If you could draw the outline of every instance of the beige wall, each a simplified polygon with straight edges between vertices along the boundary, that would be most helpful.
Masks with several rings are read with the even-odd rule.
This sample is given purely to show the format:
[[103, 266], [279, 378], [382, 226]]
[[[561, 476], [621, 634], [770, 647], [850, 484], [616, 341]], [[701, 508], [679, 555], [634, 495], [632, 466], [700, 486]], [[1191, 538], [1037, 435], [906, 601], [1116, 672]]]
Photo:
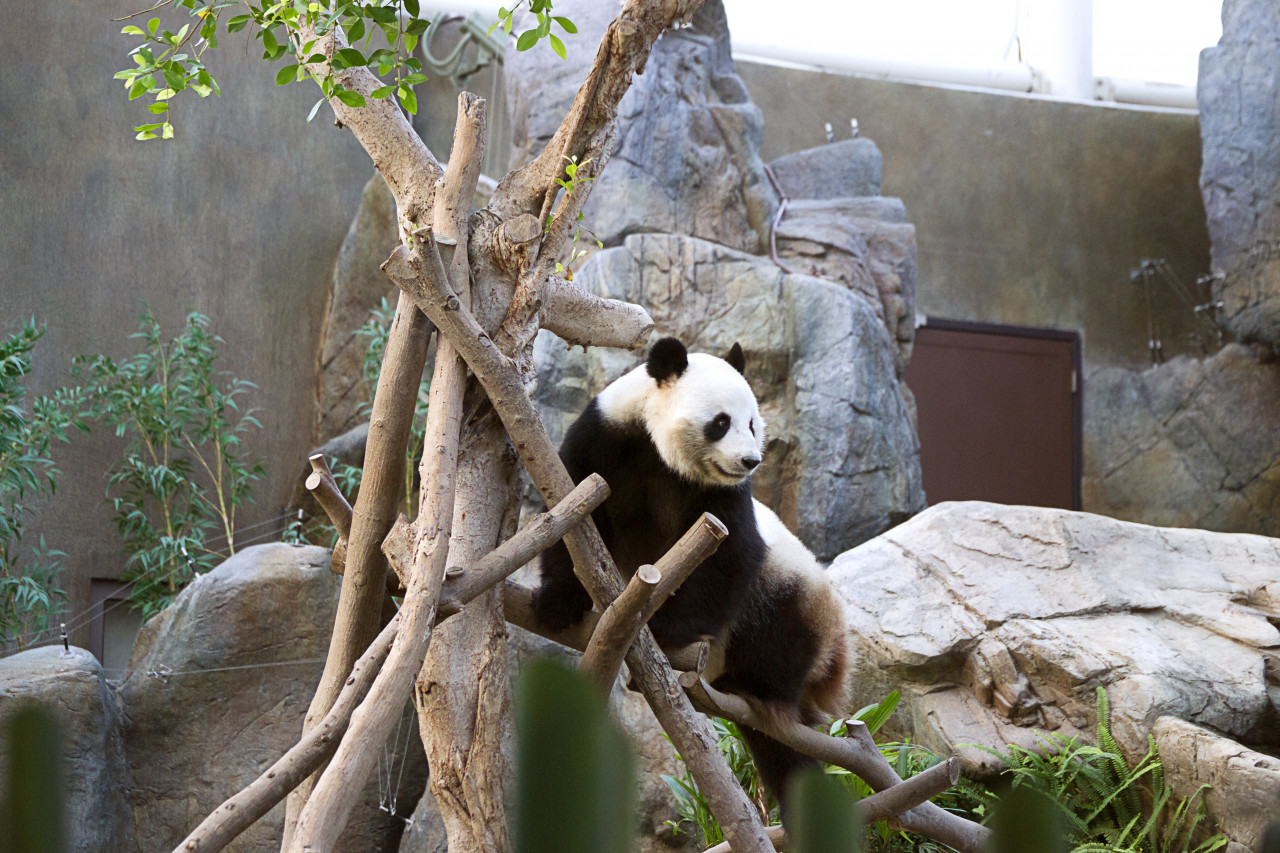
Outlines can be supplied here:
[[[273, 70], [241, 36], [228, 37], [210, 63], [224, 96], [200, 102], [184, 93], [177, 103], [177, 140], [136, 142], [130, 129], [148, 116], [139, 101], [130, 105], [113, 73], [128, 64], [129, 40], [118, 34], [122, 24], [110, 21], [147, 5], [126, 0], [71, 0], [59, 3], [0, 0], [0, 141], [0, 195], [6, 212], [0, 223], [0, 333], [13, 332], [24, 318], [34, 317], [49, 327], [37, 350], [36, 391], [47, 391], [68, 381], [69, 359], [78, 353], [132, 354], [135, 344], [127, 340], [145, 303], [175, 334], [187, 311], [201, 310], [227, 342], [227, 368], [263, 387], [250, 404], [262, 406], [263, 431], [252, 440], [256, 452], [267, 457], [267, 478], [245, 518], [246, 525], [278, 515], [308, 449], [314, 422], [314, 362], [329, 273], [371, 167], [350, 133], [336, 129], [325, 109], [310, 126], [304, 119], [319, 92], [312, 83], [276, 88]], [[70, 590], [72, 613], [86, 609], [90, 577], [115, 577], [123, 562], [103, 503], [105, 453], [118, 442], [100, 435], [56, 452], [63, 473], [56, 501], [45, 507], [31, 534], [70, 554], [62, 583]]]
[[[765, 117], [763, 152], [766, 159], [824, 142], [824, 122], [832, 123], [838, 138], [847, 138], [851, 116], [883, 152], [883, 193], [902, 198], [919, 239], [918, 313], [949, 318], [1081, 330], [1087, 363], [1147, 364], [1147, 316], [1141, 289], [1129, 281], [1129, 272], [1144, 258], [1165, 258], [1189, 287], [1208, 269], [1208, 238], [1199, 190], [1200, 138], [1196, 114], [1063, 102], [1025, 96], [896, 82], [738, 62], [738, 70]], [[1162, 325], [1166, 355], [1189, 351], [1190, 308], [1162, 290], [1154, 312]]]

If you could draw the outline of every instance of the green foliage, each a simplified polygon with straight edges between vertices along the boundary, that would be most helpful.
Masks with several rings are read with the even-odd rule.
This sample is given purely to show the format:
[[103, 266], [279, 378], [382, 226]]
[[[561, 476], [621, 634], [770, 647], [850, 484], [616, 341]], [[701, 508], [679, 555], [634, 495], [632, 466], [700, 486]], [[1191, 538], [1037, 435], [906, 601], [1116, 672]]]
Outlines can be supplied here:
[[66, 594], [54, 585], [63, 552], [48, 549], [42, 536], [38, 546], [24, 547], [21, 542], [31, 510], [29, 499], [55, 494], [58, 471], [49, 453], [53, 440], [66, 441], [68, 428], [76, 421], [59, 398], [37, 397], [29, 410], [24, 406], [26, 396], [25, 379], [32, 369], [31, 354], [44, 331], [31, 319], [19, 331], [0, 341], [0, 645], [24, 648], [31, 638], [46, 629], [50, 614]]
[[[749, 750], [736, 723], [714, 717], [709, 720], [721, 754], [730, 770], [756, 807], [765, 823], [778, 823], [776, 802], [767, 799]], [[696, 832], [701, 846], [708, 847], [724, 840], [723, 832], [688, 770], [679, 779], [665, 774], [661, 776], [675, 799], [677, 820], [666, 822], [676, 834], [683, 832]], [[677, 754], [676, 759], [684, 760]]]
[[577, 673], [555, 661], [545, 659], [532, 662], [524, 670], [517, 685], [515, 715], [517, 752], [513, 842], [516, 853], [627, 853], [634, 850], [635, 765], [630, 746], [610, 716], [604, 696]]
[[5, 723], [3, 743], [7, 764], [0, 789], [0, 850], [28, 853], [62, 853], [70, 849], [65, 803], [66, 787], [62, 738], [57, 721], [47, 707], [34, 702], [26, 702], [14, 712]]
[[1171, 787], [1166, 784], [1155, 741], [1150, 736], [1147, 753], [1134, 765], [1129, 765], [1111, 732], [1108, 700], [1104, 688], [1097, 690], [1097, 747], [1054, 733], [1037, 733], [1040, 750], [1011, 746], [1008, 754], [980, 747], [1001, 759], [1015, 789], [1022, 786], [1037, 790], [1057, 804], [1073, 846], [1072, 853], [1208, 853], [1226, 846], [1226, 839], [1217, 834], [1199, 841], [1206, 818], [1202, 787], [1190, 798], [1174, 799]]
[[[177, 95], [189, 90], [204, 98], [222, 91], [206, 65], [205, 54], [218, 47], [220, 28], [231, 34], [253, 25], [255, 39], [263, 44], [262, 58], [270, 63], [285, 60], [274, 76], [277, 86], [314, 78], [323, 93], [306, 118], [310, 122], [326, 99], [354, 108], [366, 106], [366, 95], [345, 85], [342, 71], [357, 67], [370, 69], [382, 82], [367, 95], [374, 100], [391, 99], [411, 115], [417, 112], [416, 86], [426, 80], [421, 61], [413, 54], [431, 22], [421, 16], [420, 0], [337, 0], [328, 4], [307, 0], [249, 1], [242, 13], [231, 15], [226, 10], [239, 4], [225, 0], [162, 0], [124, 20], [140, 17], [168, 7], [186, 11], [190, 20], [172, 31], [164, 27], [159, 16], [149, 18], [144, 26], [128, 23], [120, 32], [139, 41], [128, 53], [135, 64], [114, 74], [124, 85], [130, 101], [149, 96], [152, 119], [134, 128], [138, 140], [171, 139], [175, 135], [172, 106]], [[570, 19], [550, 16], [551, 0], [522, 0], [511, 10], [499, 9], [500, 22], [510, 34], [513, 12], [527, 1], [539, 24], [519, 37], [518, 48], [524, 51], [545, 37], [562, 60], [566, 56], [563, 42], [549, 31], [553, 20], [567, 33], [577, 32]], [[337, 35], [337, 50], [327, 36]]]
[[102, 355], [77, 357], [72, 372], [87, 382], [76, 391], [88, 417], [109, 426], [129, 441], [123, 454], [108, 470], [107, 498], [114, 510], [114, 524], [129, 557], [124, 578], [135, 581], [130, 597], [147, 618], [159, 611], [191, 580], [235, 552], [236, 510], [251, 499], [251, 487], [264, 473], [259, 460], [251, 459], [242, 441], [250, 431], [261, 427], [252, 410], [241, 411], [240, 400], [256, 385], [227, 375], [218, 369], [220, 338], [209, 331], [209, 318], [195, 312], [188, 316], [182, 334], [167, 340], [149, 310], [140, 317], [140, 331], [131, 336], [143, 342], [142, 352], [121, 362]]
[[501, 25], [506, 33], [510, 36], [513, 26], [513, 15], [527, 2], [529, 6], [529, 11], [536, 16], [537, 26], [521, 33], [517, 40], [517, 51], [525, 51], [531, 49], [543, 38], [548, 39], [553, 50], [563, 61], [566, 57], [566, 50], [562, 40], [551, 32], [551, 25], [554, 21], [566, 34], [576, 34], [577, 30], [572, 21], [565, 17], [551, 15], [552, 5], [551, 0], [519, 0], [512, 8], [501, 7], [498, 12], [499, 20], [490, 28], [489, 33]]
[[[587, 255], [587, 251], [576, 246], [585, 232], [599, 248], [603, 248], [603, 244], [595, 233], [581, 224], [585, 217], [583, 212], [579, 211], [576, 217], [577, 226], [571, 239], [571, 254], [567, 263], [556, 262], [555, 274], [564, 275], [568, 281], [573, 281], [573, 272], [571, 268], [574, 262]], [[564, 169], [565, 178], [557, 177], [554, 181], [564, 192], [566, 198], [571, 197], [576, 189], [581, 185], [593, 181], [596, 177], [583, 177], [578, 174], [580, 169], [590, 163], [593, 158], [588, 158], [579, 164], [576, 155], [562, 157], [566, 162]], [[555, 217], [554, 213], [550, 213], [544, 225], [544, 233], [549, 232]]]
[[847, 789], [829, 776], [815, 770], [796, 774], [789, 784], [788, 801], [791, 805], [789, 815], [788, 834], [791, 838], [791, 849], [798, 853], [860, 853], [863, 849], [863, 829], [854, 810], [854, 801]]

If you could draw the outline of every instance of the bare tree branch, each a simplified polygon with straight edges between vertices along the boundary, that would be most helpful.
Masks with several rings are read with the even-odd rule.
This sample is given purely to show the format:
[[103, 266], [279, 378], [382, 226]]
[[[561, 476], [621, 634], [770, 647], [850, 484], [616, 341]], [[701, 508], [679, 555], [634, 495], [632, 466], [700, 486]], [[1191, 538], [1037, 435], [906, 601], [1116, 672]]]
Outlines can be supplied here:
[[[425, 363], [432, 326], [406, 295], [398, 300], [374, 397], [370, 429], [366, 444], [361, 488], [354, 507], [339, 603], [324, 671], [308, 710], [302, 732], [309, 732], [328, 712], [357, 660], [380, 630], [386, 583], [386, 564], [380, 545], [394, 522], [404, 477], [405, 451], [411, 430], [414, 406]], [[286, 842], [290, 840], [313, 783], [308, 780], [289, 796], [284, 834]]]
[[704, 512], [691, 528], [659, 560], [653, 568], [656, 575], [649, 593], [640, 592], [644, 584], [634, 591], [639, 571], [625, 590], [602, 615], [583, 657], [580, 668], [593, 682], [607, 688], [616, 677], [625, 656], [641, 629], [696, 568], [714, 552], [728, 535], [728, 530], [715, 516]]
[[318, 452], [308, 458], [313, 470], [307, 478], [305, 485], [307, 490], [312, 493], [337, 531], [341, 541], [345, 542], [350, 537], [352, 516], [352, 508], [338, 487], [324, 455]]
[[[370, 93], [384, 84], [368, 67], [355, 67], [333, 71], [327, 61], [306, 64], [308, 70], [318, 81], [332, 74], [334, 81], [364, 97], [365, 107], [349, 107], [336, 98], [330, 98], [329, 102], [339, 123], [350, 130], [367, 152], [397, 201], [402, 234], [411, 233], [415, 228], [431, 224], [431, 213], [436, 192], [435, 184], [444, 171], [394, 99], [373, 99]], [[303, 26], [296, 32], [295, 43], [300, 46], [315, 41], [310, 55], [318, 53], [331, 57], [339, 50], [348, 46], [339, 27], [333, 27], [324, 36], [318, 36], [312, 27]]]
[[[421, 484], [414, 563], [402, 611], [405, 629], [364, 703], [353, 714], [352, 723], [330, 765], [322, 775], [300, 817], [289, 851], [328, 852], [342, 829], [377, 758], [377, 747], [384, 742], [410, 693], [414, 676], [421, 667], [429, 644], [447, 560], [453, 512], [466, 366], [443, 337], [438, 343], [420, 471]], [[431, 259], [428, 268], [436, 277], [435, 286], [455, 293], [454, 300], [469, 298], [469, 267], [467, 262], [466, 213], [456, 212], [469, 204], [478, 176], [484, 126], [484, 101], [465, 92], [460, 96], [453, 151], [441, 188], [462, 197], [437, 199], [436, 222], [449, 233], [455, 251], [447, 282], [430, 228], [415, 232], [421, 254]]]
[[646, 344], [654, 327], [654, 321], [642, 306], [588, 294], [579, 287], [556, 276], [550, 276], [546, 282], [539, 319], [541, 327], [551, 331], [571, 346], [601, 346], [625, 349], [635, 349]]
[[[767, 714], [759, 714], [745, 698], [715, 690], [696, 673], [686, 672], [679, 677], [680, 684], [704, 712], [745, 724], [804, 754], [847, 769], [856, 774], [877, 791], [887, 791], [904, 783], [878, 749], [866, 726], [856, 721], [849, 721], [849, 738], [830, 737], [798, 722], [785, 723]], [[924, 801], [897, 816], [902, 828], [930, 837], [965, 853], [984, 853], [990, 834], [987, 828], [946, 811], [931, 803]], [[893, 807], [915, 795], [899, 792], [883, 801]], [[926, 790], [938, 780], [936, 775], [927, 783], [917, 783]], [[948, 778], [953, 771], [946, 770]]]

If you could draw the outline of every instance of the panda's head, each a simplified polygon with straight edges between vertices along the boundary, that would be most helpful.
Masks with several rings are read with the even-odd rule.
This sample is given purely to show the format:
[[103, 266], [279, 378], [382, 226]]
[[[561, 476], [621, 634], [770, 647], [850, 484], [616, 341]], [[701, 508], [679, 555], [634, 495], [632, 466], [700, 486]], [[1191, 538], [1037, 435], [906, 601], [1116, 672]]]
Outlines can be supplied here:
[[735, 486], [746, 480], [762, 460], [766, 429], [753, 393], [743, 376], [744, 358], [741, 348], [736, 342], [725, 360], [707, 354], [691, 353], [675, 338], [662, 338], [654, 346], [646, 364], [618, 382], [617, 393], [610, 395], [613, 386], [600, 396], [606, 416], [623, 414], [616, 409], [627, 408], [627, 415], [642, 422], [667, 466], [688, 480], [704, 485]]

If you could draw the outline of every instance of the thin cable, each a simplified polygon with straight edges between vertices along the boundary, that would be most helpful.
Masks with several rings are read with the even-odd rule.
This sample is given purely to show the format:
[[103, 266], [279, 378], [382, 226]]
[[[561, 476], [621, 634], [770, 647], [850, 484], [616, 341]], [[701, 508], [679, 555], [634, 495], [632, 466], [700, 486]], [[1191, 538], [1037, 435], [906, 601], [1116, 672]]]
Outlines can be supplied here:
[[153, 669], [141, 670], [148, 676], [164, 679], [175, 676], [245, 670], [263, 668], [322, 663], [327, 659], [323, 657], [318, 658], [302, 659], [286, 661], [279, 661], [256, 664], [251, 664], [176, 671], [170, 671], [166, 669]]

